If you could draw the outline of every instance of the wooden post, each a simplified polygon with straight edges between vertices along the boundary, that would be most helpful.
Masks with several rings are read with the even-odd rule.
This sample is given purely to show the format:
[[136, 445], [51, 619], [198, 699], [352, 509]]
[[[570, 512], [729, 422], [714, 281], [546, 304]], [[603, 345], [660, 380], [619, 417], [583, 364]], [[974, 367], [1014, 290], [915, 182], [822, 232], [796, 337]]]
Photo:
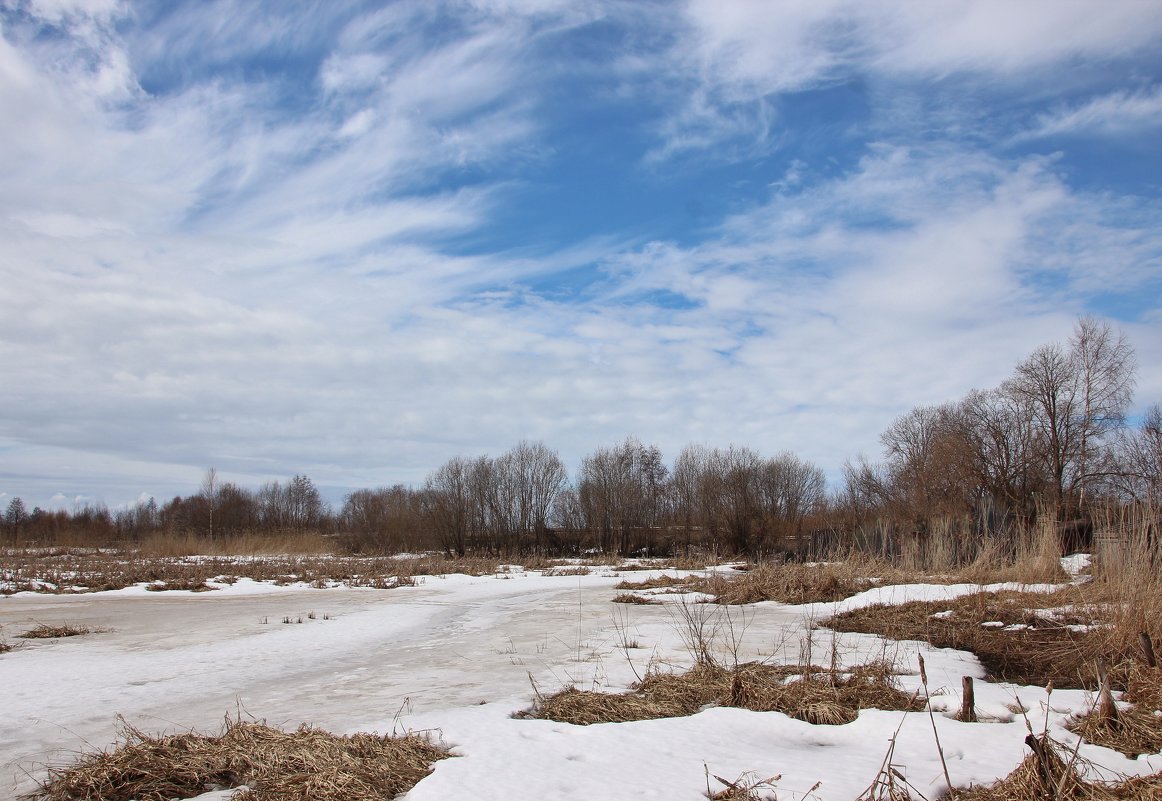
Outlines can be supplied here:
[[1099, 720], [1102, 724], [1115, 729], [1118, 725], [1118, 713], [1110, 685], [1108, 663], [1103, 659], [1098, 662], [1098, 670], [1100, 683], [1099, 692], [1099, 702], [1097, 712]]
[[1139, 634], [1140, 645], [1143, 651], [1146, 663], [1149, 668], [1153, 669], [1157, 667], [1156, 659], [1150, 636], [1147, 632], [1143, 631]]
[[957, 719], [963, 722], [977, 722], [977, 717], [975, 710], [974, 686], [972, 677], [965, 675], [962, 679], [962, 704], [960, 712]]

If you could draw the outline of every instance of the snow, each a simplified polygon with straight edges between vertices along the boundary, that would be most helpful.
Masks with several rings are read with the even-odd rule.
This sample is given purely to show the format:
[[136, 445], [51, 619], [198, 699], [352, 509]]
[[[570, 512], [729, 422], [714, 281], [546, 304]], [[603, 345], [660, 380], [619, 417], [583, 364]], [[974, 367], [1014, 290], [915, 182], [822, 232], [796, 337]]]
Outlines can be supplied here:
[[[241, 714], [290, 728], [305, 722], [340, 733], [427, 731], [459, 756], [443, 762], [406, 796], [414, 801], [471, 795], [475, 799], [702, 799], [707, 787], [707, 772], [733, 780], [750, 771], [762, 778], [778, 775], [778, 797], [799, 799], [819, 781], [812, 798], [852, 800], [871, 783], [898, 728], [893, 764], [927, 795], [938, 794], [945, 781], [928, 715], [866, 710], [847, 726], [815, 726], [777, 714], [716, 707], [682, 718], [583, 727], [510, 717], [532, 704], [535, 686], [545, 694], [567, 685], [614, 691], [629, 687], [651, 664], [682, 669], [690, 664], [680, 631], [680, 596], [657, 596], [666, 603], [646, 606], [611, 604], [621, 577], [606, 569], [582, 576], [544, 576], [515, 570], [507, 575], [427, 577], [415, 586], [390, 590], [284, 587], [244, 579], [213, 592], [150, 592], [141, 587], [84, 595], [19, 594], [0, 600], [0, 622], [6, 640], [38, 623], [66, 622], [106, 631], [55, 641], [30, 641], [0, 657], [4, 713], [0, 734], [0, 798], [28, 792], [45, 765], [67, 764], [80, 752], [109, 746], [116, 739], [117, 714], [144, 731], [217, 730], [225, 715]], [[951, 599], [983, 587], [967, 585], [880, 586], [838, 603], [791, 606], [769, 602], [743, 608], [697, 607], [742, 632], [737, 658], [796, 663], [805, 655], [824, 662], [834, 649], [845, 665], [885, 656], [896, 659], [905, 691], [920, 689], [916, 654], [923, 652], [941, 742], [953, 783], [988, 782], [1007, 774], [1025, 755], [1026, 719], [1012, 710], [1024, 706], [1031, 725], [1071, 744], [1076, 740], [1062, 725], [1092, 703], [1087, 693], [988, 683], [976, 658], [963, 652], [857, 634], [834, 635], [816, 624], [836, 612], [877, 603]], [[1146, 773], [1162, 769], [1162, 757], [1132, 760], [1100, 747], [1081, 745], [1081, 755], [1117, 772]], [[974, 676], [979, 724], [958, 723], [961, 676]], [[219, 791], [199, 797], [219, 801], [230, 795]], [[735, 658], [722, 640], [720, 658]], [[635, 581], [658, 573], [633, 573]]]

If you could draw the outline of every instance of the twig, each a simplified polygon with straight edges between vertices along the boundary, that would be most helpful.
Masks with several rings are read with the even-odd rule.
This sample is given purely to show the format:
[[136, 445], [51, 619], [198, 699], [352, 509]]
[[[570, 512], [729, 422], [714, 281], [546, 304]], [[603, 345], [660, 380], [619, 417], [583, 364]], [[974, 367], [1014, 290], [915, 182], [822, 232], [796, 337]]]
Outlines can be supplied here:
[[956, 799], [957, 792], [951, 781], [945, 757], [935, 721], [934, 713], [932, 709], [924, 658], [922, 654], [918, 654], [919, 667], [922, 684], [924, 688], [930, 720], [932, 727], [937, 748], [945, 779], [949, 789], [950, 798]]

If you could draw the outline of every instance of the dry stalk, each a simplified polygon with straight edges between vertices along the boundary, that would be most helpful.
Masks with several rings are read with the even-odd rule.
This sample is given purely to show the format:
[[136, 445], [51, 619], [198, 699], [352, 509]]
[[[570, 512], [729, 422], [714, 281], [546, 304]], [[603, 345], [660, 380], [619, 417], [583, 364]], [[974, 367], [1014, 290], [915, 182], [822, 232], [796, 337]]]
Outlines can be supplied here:
[[425, 738], [414, 735], [398, 738], [363, 733], [342, 737], [305, 725], [289, 733], [260, 724], [228, 719], [221, 734], [212, 737], [193, 733], [152, 737], [123, 722], [122, 741], [114, 750], [85, 756], [69, 767], [53, 769], [39, 791], [27, 797], [36, 801], [160, 801], [196, 796], [212, 789], [247, 788], [233, 797], [242, 801], [279, 801], [298, 798], [325, 801], [377, 801], [404, 793], [430, 772], [433, 763], [450, 755]]

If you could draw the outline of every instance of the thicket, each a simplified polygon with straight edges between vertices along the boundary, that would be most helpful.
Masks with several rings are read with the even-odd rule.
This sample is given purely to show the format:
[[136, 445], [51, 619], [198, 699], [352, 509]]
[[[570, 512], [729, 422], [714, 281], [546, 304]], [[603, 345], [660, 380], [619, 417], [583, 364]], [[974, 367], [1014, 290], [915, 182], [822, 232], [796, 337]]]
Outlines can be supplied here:
[[869, 552], [928, 570], [980, 562], [991, 554], [1001, 564], [1039, 547], [1049, 526], [1065, 550], [1088, 546], [1095, 522], [1131, 509], [1153, 532], [1162, 503], [1162, 410], [1156, 403], [1134, 427], [1125, 421], [1136, 383], [1132, 345], [1106, 323], [1083, 317], [1067, 342], [1043, 345], [1019, 363], [1003, 384], [938, 406], [918, 406], [900, 417], [882, 434], [883, 460], [876, 464], [862, 457], [844, 465], [842, 486], [829, 492], [822, 469], [788, 452], [768, 458], [747, 447], [686, 446], [668, 466], [658, 448], [631, 438], [588, 454], [573, 479], [557, 453], [541, 442], [522, 442], [499, 457], [454, 457], [432, 472], [419, 488], [401, 485], [353, 491], [338, 510], [327, 506], [310, 477], [301, 475], [253, 491], [220, 480], [211, 468], [198, 493], [159, 504], [152, 500], [116, 511], [90, 505], [70, 512], [27, 509], [18, 497], [9, 502], [2, 531], [10, 545], [130, 545], [163, 535], [197, 543], [311, 535], [327, 548], [363, 554], [439, 550], [455, 556], [528, 554], [565, 555], [588, 553], [667, 555], [696, 552], [765, 556], [815, 557], [840, 550]]

